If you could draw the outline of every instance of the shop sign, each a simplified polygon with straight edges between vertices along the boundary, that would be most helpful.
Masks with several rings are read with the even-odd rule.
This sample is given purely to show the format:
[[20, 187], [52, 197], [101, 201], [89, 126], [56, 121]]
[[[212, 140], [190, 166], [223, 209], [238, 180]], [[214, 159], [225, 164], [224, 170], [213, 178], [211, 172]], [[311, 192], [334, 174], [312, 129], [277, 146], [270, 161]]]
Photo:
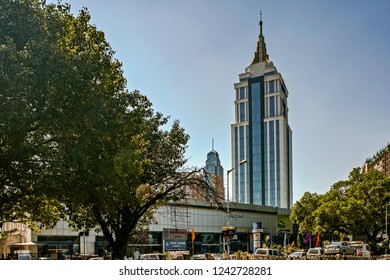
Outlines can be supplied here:
[[222, 230], [222, 234], [225, 239], [227, 238], [232, 239], [235, 234], [235, 227], [229, 226], [231, 227], [223, 227]]
[[168, 251], [183, 251], [187, 249], [186, 246], [186, 241], [178, 241], [166, 240], [165, 243], [165, 250]]
[[163, 238], [164, 240], [179, 241], [186, 241], [187, 239], [187, 229], [180, 229], [168, 228], [164, 228], [163, 231]]

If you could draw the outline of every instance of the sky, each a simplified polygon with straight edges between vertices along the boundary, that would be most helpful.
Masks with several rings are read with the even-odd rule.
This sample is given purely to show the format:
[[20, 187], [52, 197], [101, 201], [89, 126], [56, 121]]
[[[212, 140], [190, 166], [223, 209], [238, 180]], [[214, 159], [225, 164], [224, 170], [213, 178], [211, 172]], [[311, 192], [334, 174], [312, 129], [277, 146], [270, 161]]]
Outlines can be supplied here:
[[231, 126], [234, 122], [234, 84], [238, 82], [238, 77], [252, 61], [259, 32], [259, 17], [262, 10], [263, 31], [269, 57], [283, 77], [288, 90], [289, 123], [293, 133], [293, 201], [299, 200], [306, 191], [323, 194], [337, 181], [346, 179], [353, 168], [362, 166], [365, 161], [390, 142], [390, 89], [388, 81], [390, 70], [390, 1], [330, 0], [326, 1], [314, 0], [198, 0], [194, 1], [176, 0], [68, 0], [73, 14], [77, 14], [81, 7], [87, 7], [91, 15], [91, 23], [103, 32], [115, 53], [115, 58], [122, 62], [128, 89], [140, 91], [150, 99], [155, 110], [180, 121], [181, 125], [191, 137], [186, 154], [189, 167], [201, 167], [205, 165], [207, 153], [212, 149], [212, 138], [225, 170], [231, 169]]

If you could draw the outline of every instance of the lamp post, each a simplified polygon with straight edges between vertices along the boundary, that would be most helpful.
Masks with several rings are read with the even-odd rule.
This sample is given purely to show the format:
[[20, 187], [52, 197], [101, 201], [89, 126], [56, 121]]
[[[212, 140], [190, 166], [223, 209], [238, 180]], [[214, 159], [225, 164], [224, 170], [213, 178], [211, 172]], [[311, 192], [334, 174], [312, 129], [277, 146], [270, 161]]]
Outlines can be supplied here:
[[387, 249], [389, 245], [388, 242], [389, 238], [388, 237], [388, 228], [387, 224], [388, 226], [387, 219], [387, 212], [388, 214], [387, 208], [390, 204], [390, 202], [385, 205], [386, 209], [385, 214], [385, 223], [386, 239], [386, 243], [385, 254], [387, 254]]
[[245, 159], [241, 161], [240, 161], [238, 165], [234, 166], [232, 169], [228, 170], [227, 171], [227, 199], [226, 203], [227, 211], [227, 226], [229, 226], [230, 218], [229, 200], [229, 182], [229, 176], [230, 172], [231, 172], [243, 164], [244, 164], [248, 161]]
[[[226, 201], [227, 215], [227, 226], [231, 225], [230, 224], [230, 217], [229, 200], [230, 193], [229, 188], [229, 175], [233, 170], [246, 163], [247, 161], [248, 160], [243, 160], [239, 162], [239, 164], [228, 170], [227, 171], [227, 197]], [[228, 240], [227, 246], [227, 250], [228, 256], [230, 253], [230, 246], [229, 242], [230, 238]], [[225, 250], [225, 237], [223, 237], [223, 244]]]

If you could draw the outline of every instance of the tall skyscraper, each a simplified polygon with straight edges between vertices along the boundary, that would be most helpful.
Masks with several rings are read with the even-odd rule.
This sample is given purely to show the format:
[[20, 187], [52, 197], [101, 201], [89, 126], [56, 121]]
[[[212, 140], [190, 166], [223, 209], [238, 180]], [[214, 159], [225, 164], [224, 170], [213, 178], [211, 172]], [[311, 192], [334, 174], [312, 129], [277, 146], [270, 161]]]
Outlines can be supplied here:
[[[260, 33], [257, 41], [257, 45], [252, 63], [245, 69], [245, 73], [239, 74], [239, 82], [234, 85], [236, 97], [235, 102], [235, 123], [231, 125], [232, 145], [232, 165], [234, 169], [232, 173], [232, 200], [241, 203], [278, 207], [290, 209], [292, 205], [292, 132], [288, 123], [288, 108], [287, 103], [288, 91], [281, 75], [269, 59], [263, 34], [263, 23], [260, 15]], [[246, 164], [240, 164], [242, 160], [247, 160]]]
[[210, 186], [212, 186], [217, 189], [217, 191], [222, 198], [224, 197], [224, 191], [223, 182], [224, 170], [222, 165], [221, 164], [218, 152], [214, 149], [214, 141], [212, 141], [212, 149], [207, 155], [206, 166], [206, 170], [209, 175], [211, 176], [206, 179], [209, 181]]

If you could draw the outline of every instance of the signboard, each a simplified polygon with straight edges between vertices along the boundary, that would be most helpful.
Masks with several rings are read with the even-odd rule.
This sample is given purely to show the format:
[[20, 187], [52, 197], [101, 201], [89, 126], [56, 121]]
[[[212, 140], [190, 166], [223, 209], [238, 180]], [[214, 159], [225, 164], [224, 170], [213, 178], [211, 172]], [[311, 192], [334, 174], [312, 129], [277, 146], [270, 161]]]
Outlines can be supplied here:
[[186, 241], [187, 239], [187, 229], [176, 229], [164, 228], [163, 231], [163, 238], [164, 240], [179, 241]]
[[222, 230], [222, 234], [225, 239], [229, 238], [229, 239], [233, 238], [233, 237], [235, 234], [235, 227], [231, 226], [227, 227], [223, 227]]
[[277, 230], [279, 231], [283, 231], [290, 230], [290, 224], [289, 215], [277, 215]]
[[168, 251], [183, 251], [187, 249], [186, 246], [186, 241], [178, 241], [166, 240], [165, 243], [165, 250]]

